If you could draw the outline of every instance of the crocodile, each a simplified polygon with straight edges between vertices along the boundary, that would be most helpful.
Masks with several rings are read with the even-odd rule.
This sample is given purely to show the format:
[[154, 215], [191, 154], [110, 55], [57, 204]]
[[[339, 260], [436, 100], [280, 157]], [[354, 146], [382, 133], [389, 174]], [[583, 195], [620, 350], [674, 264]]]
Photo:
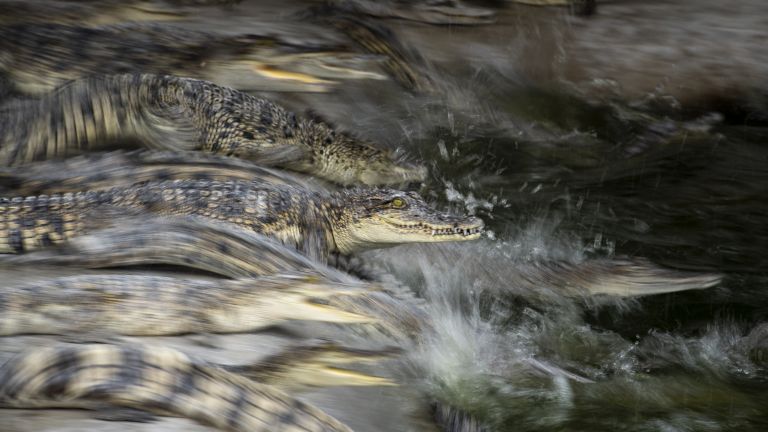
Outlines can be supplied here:
[[[59, 277], [91, 274], [98, 269], [133, 271], [135, 266], [155, 266], [178, 268], [183, 271], [200, 270], [229, 279], [255, 278], [294, 271], [314, 275], [324, 281], [360, 287], [364, 282], [352, 275], [310, 259], [268, 238], [225, 224], [208, 222], [193, 218], [163, 218], [143, 216], [137, 219], [121, 219], [116, 227], [101, 229], [74, 239], [56, 248], [49, 248], [25, 254], [0, 256], [0, 277], [10, 286], [32, 283], [43, 277]], [[345, 329], [354, 333], [404, 341], [413, 339], [430, 327], [427, 316], [421, 307], [423, 300], [415, 297], [410, 289], [389, 281], [385, 284], [376, 283], [378, 289], [366, 289], [351, 295], [333, 295], [322, 300], [333, 309], [375, 318], [374, 323], [359, 323]]]
[[232, 224], [279, 240], [314, 258], [323, 259], [334, 254], [350, 255], [368, 249], [411, 243], [475, 240], [481, 236], [483, 224], [480, 218], [457, 216], [438, 211], [428, 206], [419, 193], [377, 188], [360, 188], [340, 190], [330, 194], [308, 191], [298, 188], [243, 181], [172, 180], [145, 183], [127, 187], [84, 192], [0, 199], [0, 253], [21, 253], [58, 243], [86, 232], [91, 221], [145, 212], [163, 215], [194, 215]]
[[179, 26], [139, 23], [89, 27], [61, 24], [23, 24], [0, 26], [0, 72], [4, 72], [17, 92], [27, 94], [41, 94], [52, 90], [68, 81], [95, 75], [107, 75], [123, 73], [148, 73], [176, 75], [213, 81], [243, 90], [288, 91], [327, 91], [338, 82], [334, 79], [385, 79], [385, 76], [371, 70], [375, 65], [371, 60], [348, 50], [337, 43], [308, 40], [290, 41], [271, 34], [235, 33], [220, 34], [206, 31], [185, 29]]
[[71, 408], [104, 409], [104, 407], [125, 408], [161, 415], [181, 416], [224, 430], [239, 432], [274, 431], [352, 431], [348, 427], [313, 406], [291, 397], [272, 386], [260, 383], [226, 370], [217, 365], [193, 358], [175, 349], [158, 346], [131, 344], [82, 344], [31, 348], [14, 356], [0, 367], [0, 406], [7, 408]]
[[15, 277], [6, 274], [17, 269], [35, 268], [34, 274], [41, 274], [44, 268], [50, 267], [54, 275], [61, 275], [61, 269], [77, 269], [82, 273], [86, 269], [96, 269], [143, 266], [156, 266], [196, 270], [232, 279], [251, 278], [267, 275], [296, 272], [311, 273], [330, 280], [347, 284], [356, 282], [345, 273], [322, 265], [275, 240], [230, 224], [224, 224], [196, 217], [172, 217], [143, 215], [110, 221], [103, 227], [96, 226], [86, 234], [72, 239], [54, 248], [47, 248], [19, 255], [0, 255], [0, 270], [3, 280], [7, 281]]
[[[457, 0], [428, 0], [424, 1], [378, 0], [325, 0], [322, 5], [313, 7], [299, 14], [298, 18], [332, 27], [344, 35], [364, 52], [383, 57], [382, 68], [396, 83], [410, 92], [418, 94], [437, 94], [441, 92], [440, 79], [435, 79], [431, 76], [439, 76], [441, 71], [418, 52], [399, 40], [392, 30], [379, 22], [374, 22], [367, 17], [386, 18], [395, 18], [437, 25], [480, 25], [493, 23], [495, 13], [489, 9], [465, 5]], [[552, 6], [567, 6], [576, 15], [584, 16], [594, 14], [596, 9], [595, 0], [511, 0], [516, 3]]]
[[[20, 285], [36, 281], [38, 277], [57, 277], [88, 274], [96, 269], [116, 269], [130, 270], [135, 266], [156, 266], [198, 270], [229, 279], [256, 278], [266, 275], [296, 272], [314, 275], [324, 281], [359, 287], [363, 284], [357, 277], [311, 259], [269, 238], [229, 225], [192, 217], [163, 217], [143, 215], [110, 221], [116, 225], [97, 229], [54, 248], [48, 248], [24, 254], [0, 256], [0, 277], [8, 284]], [[358, 292], [353, 295], [335, 295], [325, 298], [324, 302], [335, 309], [375, 318], [376, 323], [358, 324], [349, 329], [359, 333], [372, 333], [404, 339], [413, 338], [429, 327], [423, 311], [417, 306], [424, 302], [415, 297], [407, 287], [399, 287], [389, 280], [386, 285], [377, 284], [382, 290], [371, 289]]]
[[320, 191], [321, 186], [307, 178], [282, 170], [259, 166], [243, 159], [197, 152], [161, 152], [142, 150], [89, 153], [61, 160], [50, 160], [17, 167], [0, 167], [0, 195], [32, 195], [73, 192], [131, 186], [135, 184], [150, 181], [179, 180], [185, 179], [227, 181], [231, 180], [258, 181], [276, 185], [285, 185]]
[[[78, 246], [73, 250], [66, 250], [67, 258], [63, 263], [68, 268], [97, 260], [97, 265], [112, 267], [126, 263], [120, 260], [115, 261], [113, 255], [128, 253], [131, 259], [136, 259], [136, 248], [145, 249], [138, 251], [141, 265], [148, 262], [140, 259], [147, 248], [152, 246], [151, 263], [169, 263], [183, 265], [190, 264], [173, 258], [173, 254], [183, 257], [191, 253], [191, 258], [205, 264], [202, 268], [226, 277], [236, 278], [251, 274], [251, 265], [256, 261], [275, 261], [275, 255], [280, 255], [278, 262], [285, 262], [284, 258], [297, 258], [284, 263], [320, 275], [324, 279], [353, 285], [361, 283], [352, 276], [309, 260], [301, 260], [301, 255], [291, 255], [287, 248], [282, 253], [276, 250], [264, 257], [264, 246], [271, 246], [269, 242], [249, 246], [257, 235], [243, 230], [228, 229], [225, 224], [206, 224], [199, 220], [176, 221], [170, 219], [151, 222], [119, 223], [117, 227], [76, 238], [64, 246]], [[382, 291], [366, 290], [354, 296], [340, 295], [326, 298], [324, 302], [333, 308], [362, 316], [375, 317], [376, 323], [359, 323], [344, 329], [376, 341], [383, 335], [388, 341], [407, 346], [413, 341], [433, 332], [429, 316], [421, 306], [420, 299], [413, 297], [409, 289], [395, 286], [389, 280]], [[317, 361], [301, 360], [297, 367], [288, 367], [284, 354], [278, 354], [274, 360], [261, 361], [257, 366], [234, 365], [229, 370], [258, 380], [293, 389], [314, 385], [333, 385], [379, 385], [383, 383], [366, 375], [350, 377], [348, 371], [340, 370], [335, 365], [318, 372]], [[55, 263], [59, 251], [49, 249], [22, 255], [10, 256], [10, 267], [27, 275], [25, 268], [35, 268], [35, 274], [45, 271], [43, 266]], [[297, 378], [297, 370], [305, 371], [306, 382]], [[346, 353], [341, 360], [333, 353], [333, 364], [349, 357]], [[145, 239], [131, 240], [139, 233], [146, 235]], [[12, 279], [0, 268], [2, 277], [6, 280]], [[239, 257], [239, 266], [232, 262], [233, 255]], [[218, 251], [215, 242], [224, 247]], [[75, 267], [74, 272], [83, 272]], [[31, 262], [24, 259], [34, 257]]]
[[24, 23], [67, 23], [81, 25], [100, 25], [111, 24], [126, 21], [173, 21], [183, 19], [187, 13], [178, 7], [168, 4], [138, 0], [101, 0], [97, 2], [78, 2], [55, 0], [0, 0], [0, 25], [12, 25]]
[[424, 166], [394, 159], [390, 154], [346, 133], [336, 131], [325, 123], [297, 116], [273, 102], [203, 80], [151, 74], [126, 74], [94, 77], [74, 81], [38, 99], [9, 102], [0, 108], [0, 164], [11, 165], [66, 156], [75, 153], [133, 142], [155, 149], [177, 150], [198, 150], [210, 153], [230, 155], [311, 174], [342, 184], [389, 184], [423, 180], [427, 174]]
[[337, 30], [358, 46], [362, 51], [371, 55], [383, 57], [381, 64], [382, 69], [390, 76], [392, 80], [403, 88], [413, 93], [420, 94], [431, 94], [437, 91], [437, 85], [427, 72], [433, 68], [424, 57], [414, 50], [404, 45], [389, 28], [365, 19], [357, 14], [348, 12], [334, 7], [318, 7], [301, 14], [301, 19], [331, 27]]
[[15, 286], [4, 286], [2, 290], [2, 304], [0, 308], [0, 335], [5, 336], [21, 334], [93, 334], [137, 336], [158, 336], [194, 333], [236, 333], [249, 332], [277, 325], [294, 320], [305, 320], [340, 323], [359, 323], [374, 322], [374, 318], [337, 309], [328, 305], [325, 299], [332, 296], [358, 295], [373, 288], [369, 285], [350, 285], [326, 281], [316, 276], [298, 275], [278, 275], [236, 280], [162, 276], [139, 274], [116, 274], [112, 273], [45, 278]]

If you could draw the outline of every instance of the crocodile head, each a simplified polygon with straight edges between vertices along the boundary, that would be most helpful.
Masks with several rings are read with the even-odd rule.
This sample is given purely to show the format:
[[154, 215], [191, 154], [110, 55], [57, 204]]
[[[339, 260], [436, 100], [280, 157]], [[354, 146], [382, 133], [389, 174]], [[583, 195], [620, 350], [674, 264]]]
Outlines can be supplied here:
[[272, 46], [259, 45], [251, 55], [234, 58], [212, 58], [206, 62], [206, 66], [201, 72], [207, 80], [215, 81], [244, 91], [299, 92], [329, 92], [344, 80], [361, 79], [385, 80], [386, 76], [375, 71], [377, 59], [356, 53], [348, 53], [322, 49], [314, 50], [311, 46], [298, 53], [281, 53], [281, 41], [274, 39]]
[[347, 254], [367, 249], [394, 246], [399, 244], [473, 240], [479, 238], [484, 226], [483, 221], [475, 217], [454, 216], [431, 208], [418, 193], [386, 189], [353, 189], [339, 192], [333, 205], [335, 214], [330, 221], [334, 241], [339, 252]]
[[319, 176], [343, 185], [388, 185], [422, 181], [426, 178], [427, 172], [424, 166], [396, 158], [393, 154], [347, 134], [335, 131], [323, 123], [310, 122], [306, 136], [306, 143], [311, 149], [311, 156], [309, 171]]

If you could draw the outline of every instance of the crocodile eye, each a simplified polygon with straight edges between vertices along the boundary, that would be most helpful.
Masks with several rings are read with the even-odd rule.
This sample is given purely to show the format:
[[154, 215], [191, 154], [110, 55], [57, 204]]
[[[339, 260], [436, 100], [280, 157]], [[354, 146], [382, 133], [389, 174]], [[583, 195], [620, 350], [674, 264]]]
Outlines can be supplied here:
[[401, 198], [396, 198], [391, 201], [391, 205], [393, 208], [400, 209], [405, 207], [406, 205], [405, 200], [404, 200]]

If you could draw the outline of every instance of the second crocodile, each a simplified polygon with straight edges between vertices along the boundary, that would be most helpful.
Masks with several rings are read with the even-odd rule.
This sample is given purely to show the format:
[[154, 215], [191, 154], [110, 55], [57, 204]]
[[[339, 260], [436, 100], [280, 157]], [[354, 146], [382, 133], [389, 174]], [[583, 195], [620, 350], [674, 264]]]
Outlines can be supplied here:
[[32, 161], [63, 157], [90, 150], [108, 148], [131, 143], [150, 148], [176, 151], [195, 150], [250, 159], [264, 165], [275, 165], [301, 172], [305, 172], [342, 184], [380, 185], [424, 180], [427, 171], [423, 166], [398, 160], [383, 150], [345, 133], [338, 132], [323, 122], [299, 117], [273, 102], [203, 80], [147, 74], [129, 74], [88, 78], [71, 82], [38, 99], [9, 102], [0, 109], [0, 164], [17, 165]]
[[472, 240], [480, 237], [484, 224], [479, 218], [452, 215], [432, 209], [418, 193], [387, 189], [365, 188], [342, 190], [329, 195], [288, 186], [242, 181], [173, 180], [147, 183], [126, 187], [49, 196], [43, 195], [8, 199], [0, 197], [0, 253], [21, 253], [57, 243], [88, 231], [95, 221], [103, 221], [105, 217], [117, 217], [147, 212], [164, 215], [193, 215], [228, 223], [275, 238], [313, 257], [322, 258], [334, 253], [350, 254], [364, 250], [408, 243]]

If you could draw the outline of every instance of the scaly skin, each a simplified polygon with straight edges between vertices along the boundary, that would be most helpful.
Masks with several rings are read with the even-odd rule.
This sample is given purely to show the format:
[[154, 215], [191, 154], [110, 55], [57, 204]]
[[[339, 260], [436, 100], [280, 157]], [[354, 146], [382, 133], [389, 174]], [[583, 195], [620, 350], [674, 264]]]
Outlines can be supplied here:
[[163, 182], [150, 182], [129, 187], [70, 194], [7, 199], [0, 199], [0, 253], [21, 253], [54, 244], [84, 233], [93, 220], [103, 219], [105, 211], [111, 217], [140, 212], [168, 215], [195, 215], [232, 224], [275, 238], [312, 256], [325, 257], [332, 253], [350, 254], [367, 249], [391, 246], [404, 243], [470, 240], [480, 237], [483, 226], [481, 219], [451, 216], [431, 209], [418, 194], [387, 189], [357, 189], [340, 191], [328, 196], [291, 187], [240, 181], [219, 182], [211, 181], [176, 180]]
[[383, 184], [422, 180], [426, 174], [424, 167], [395, 161], [383, 151], [343, 133], [338, 133], [325, 124], [301, 118], [268, 100], [257, 98], [236, 90], [200, 80], [147, 74], [87, 78], [72, 82], [39, 99], [8, 103], [0, 109], [0, 163], [10, 165], [65, 156], [80, 152], [133, 142], [150, 148], [170, 150], [195, 150], [238, 157], [308, 173], [342, 184]]
[[318, 302], [332, 296], [361, 295], [371, 288], [363, 284], [350, 285], [326, 281], [318, 277], [279, 275], [237, 280], [213, 280], [132, 274], [97, 274], [47, 278], [16, 286], [5, 286], [2, 290], [2, 307], [0, 311], [0, 335], [38, 334], [158, 336], [192, 333], [232, 333], [249, 332], [295, 320], [305, 320], [341, 323], [358, 323], [375, 322], [374, 318], [341, 310]]
[[385, 77], [363, 69], [366, 65], [360, 57], [337, 45], [313, 41], [289, 42], [272, 35], [248, 34], [227, 35], [186, 29], [177, 26], [137, 23], [128, 23], [117, 25], [86, 27], [58, 24], [19, 24], [0, 27], [0, 72], [4, 72], [17, 91], [28, 94], [45, 94], [68, 81], [91, 76], [130, 73], [168, 74], [214, 81], [244, 90], [291, 91], [327, 91], [334, 82], [333, 78], [356, 79]]
[[154, 265], [171, 266], [195, 269], [233, 279], [248, 278], [285, 273], [300, 272], [315, 274], [330, 280], [345, 283], [356, 282], [345, 273], [320, 264], [268, 237], [244, 230], [234, 225], [220, 223], [196, 217], [170, 217], [146, 215], [146, 216], [122, 218], [107, 223], [115, 226], [102, 227], [96, 226], [86, 234], [72, 239], [59, 247], [45, 249], [19, 255], [0, 255], [0, 270], [20, 268], [38, 268], [49, 266], [72, 268], [107, 268]]
[[303, 431], [351, 431], [348, 427], [314, 407], [295, 399], [268, 385], [260, 384], [214, 365], [194, 359], [174, 349], [157, 346], [99, 344], [95, 345], [59, 346], [31, 349], [16, 356], [0, 367], [0, 406], [12, 408], [72, 407], [79, 408], [93, 408], [104, 404], [141, 410], [162, 415], [167, 414], [186, 417], [223, 430], [239, 432], [276, 431], [294, 432]]

